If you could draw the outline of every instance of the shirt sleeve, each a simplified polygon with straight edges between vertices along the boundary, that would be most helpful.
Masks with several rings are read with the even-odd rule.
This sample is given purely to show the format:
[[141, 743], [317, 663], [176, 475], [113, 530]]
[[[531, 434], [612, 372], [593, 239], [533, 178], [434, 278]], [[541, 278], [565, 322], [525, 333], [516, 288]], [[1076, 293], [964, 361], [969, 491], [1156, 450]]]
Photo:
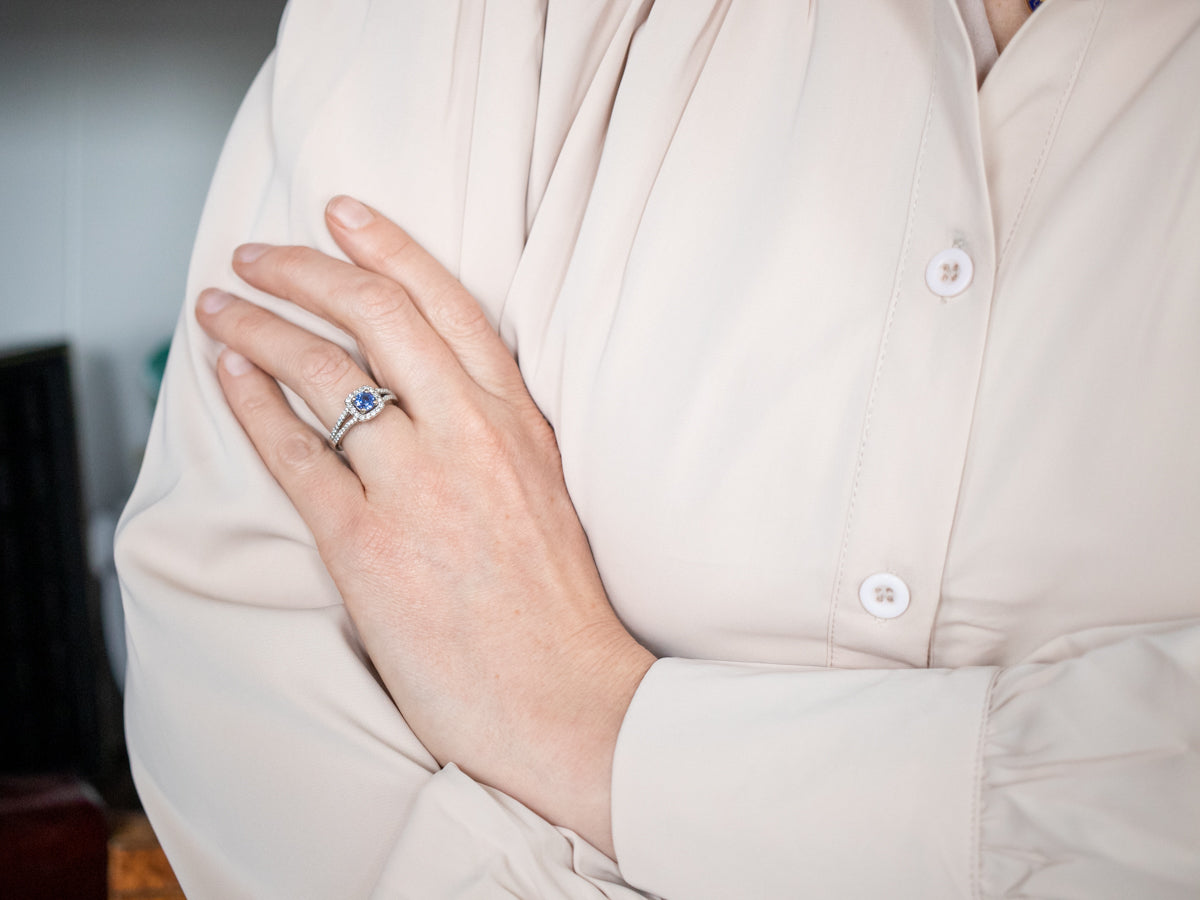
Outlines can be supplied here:
[[186, 305], [179, 322], [142, 471], [122, 522], [116, 553], [125, 602], [128, 655], [125, 710], [130, 761], [142, 803], [188, 896], [237, 898], [367, 896], [403, 823], [408, 800], [436, 768], [376, 681], [307, 530], [258, 460], [225, 405], [212, 368], [217, 350], [193, 322], [191, 300], [208, 284], [239, 290], [227, 264], [234, 245], [255, 235], [277, 234], [282, 192], [271, 122], [280, 60], [272, 55], [249, 91], [229, 136], [206, 205], [193, 258]]
[[[487, 300], [498, 297], [524, 242], [526, 186], [544, 14], [541, 3], [478, 4], [293, 0], [284, 16], [277, 48], [253, 84], [233, 125], [214, 177], [195, 244], [187, 290], [140, 479], [123, 516], [117, 551], [125, 601], [128, 651], [126, 722], [131, 764], [143, 804], [188, 897], [285, 898], [562, 896], [568, 898], [635, 897], [602, 853], [451, 767], [440, 771], [380, 685], [304, 524], [262, 464], [223, 400], [213, 367], [219, 350], [195, 323], [191, 308], [199, 291], [211, 285], [240, 293], [349, 347], [348, 339], [321, 322], [239, 283], [229, 267], [232, 250], [244, 240], [302, 243], [337, 252], [323, 226], [323, 206], [336, 192], [357, 193], [395, 217]], [[328, 428], [296, 405], [315, 428]]]
[[666, 897], [890, 896], [895, 897], [1195, 897], [1200, 879], [1200, 623], [1143, 628], [1132, 634], [1079, 636], [1074, 657], [1002, 668], [899, 670], [804, 670], [675, 659], [656, 662], [636, 694], [620, 734], [614, 767], [613, 822], [618, 861], [629, 883]]

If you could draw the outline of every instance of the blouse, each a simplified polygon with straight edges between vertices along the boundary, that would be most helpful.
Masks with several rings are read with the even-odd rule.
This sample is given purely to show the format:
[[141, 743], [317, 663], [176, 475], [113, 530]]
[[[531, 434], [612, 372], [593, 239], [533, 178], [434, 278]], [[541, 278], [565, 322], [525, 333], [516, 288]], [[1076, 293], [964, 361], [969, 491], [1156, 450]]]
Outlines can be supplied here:
[[[738, 897], [1195, 897], [1200, 891], [1200, 588], [1189, 572], [1200, 546], [1200, 5], [1190, 0], [1049, 0], [1017, 34], [981, 84], [956, 0], [492, 0], [292, 0], [270, 57], [233, 124], [199, 228], [188, 291], [147, 453], [117, 544], [128, 628], [127, 729], [135, 778], [152, 822], [189, 896], [231, 898]], [[239, 241], [304, 243], [335, 254], [322, 208], [338, 192], [360, 196], [408, 229], [472, 290], [509, 346], [560, 443], [567, 482], [616, 613], [659, 658], [635, 694], [620, 733], [612, 775], [615, 862], [510, 798], [429, 757], [378, 682], [307, 530], [227, 410], [213, 372], [217, 347], [195, 325], [189, 306], [206, 285], [235, 291], [348, 346], [332, 327], [236, 281], [228, 260]]]

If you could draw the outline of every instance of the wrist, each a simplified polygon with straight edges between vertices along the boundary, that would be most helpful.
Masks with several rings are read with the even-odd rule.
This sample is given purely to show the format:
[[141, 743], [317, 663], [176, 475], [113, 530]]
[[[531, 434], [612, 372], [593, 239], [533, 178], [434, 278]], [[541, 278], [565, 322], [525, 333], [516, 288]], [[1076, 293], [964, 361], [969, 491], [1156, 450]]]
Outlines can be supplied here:
[[554, 693], [554, 699], [533, 724], [529, 761], [522, 769], [522, 795], [513, 794], [553, 824], [569, 828], [609, 856], [614, 856], [611, 822], [612, 768], [617, 739], [627, 710], [638, 687], [656, 658], [617, 624], [617, 633], [597, 642], [592, 640], [586, 653], [575, 657], [568, 676]]

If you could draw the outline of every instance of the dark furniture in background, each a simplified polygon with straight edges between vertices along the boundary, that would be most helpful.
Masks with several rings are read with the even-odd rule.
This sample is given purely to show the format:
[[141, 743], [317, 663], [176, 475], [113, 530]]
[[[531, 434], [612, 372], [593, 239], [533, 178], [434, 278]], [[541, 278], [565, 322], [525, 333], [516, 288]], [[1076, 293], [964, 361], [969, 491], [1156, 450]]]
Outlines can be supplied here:
[[104, 900], [107, 896], [107, 846], [108, 826], [103, 804], [94, 790], [82, 780], [69, 776], [0, 777], [0, 896], [10, 900]]
[[90, 583], [84, 545], [84, 515], [68, 352], [64, 345], [0, 353], [0, 772], [11, 774], [56, 771], [96, 775], [102, 766], [100, 631], [95, 592]]
[[115, 785], [121, 799], [133, 798], [121, 734], [117, 693], [105, 660], [96, 586], [89, 573], [84, 541], [85, 523], [68, 348], [59, 345], [0, 352], [0, 898], [105, 898], [108, 824], [101, 794]]

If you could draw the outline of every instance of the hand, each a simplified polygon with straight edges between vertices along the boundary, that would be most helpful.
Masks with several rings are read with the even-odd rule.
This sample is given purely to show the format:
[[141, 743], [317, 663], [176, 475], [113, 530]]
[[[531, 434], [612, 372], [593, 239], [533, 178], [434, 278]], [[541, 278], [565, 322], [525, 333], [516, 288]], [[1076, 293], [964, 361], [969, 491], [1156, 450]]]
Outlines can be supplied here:
[[[234, 269], [249, 285], [286, 299], [338, 325], [356, 340], [371, 370], [364, 373], [344, 350], [242, 299], [211, 289], [201, 296], [196, 315], [207, 332], [228, 347], [217, 369], [232, 410], [267, 466], [307, 523], [378, 671], [411, 728], [440, 763], [455, 762], [473, 777], [508, 793], [556, 824], [571, 828], [612, 857], [610, 804], [612, 752], [627, 705], [654, 657], [621, 626], [608, 601], [565, 484], [555, 436], [527, 391], [517, 365], [465, 288], [394, 224], [356, 201], [341, 197], [326, 210], [329, 230], [354, 265], [303, 247], [242, 246], [234, 255]], [[325, 424], [336, 422], [348, 393], [364, 384], [389, 388], [399, 401], [344, 435], [345, 460], [292, 412], [275, 380], [293, 389]]]

